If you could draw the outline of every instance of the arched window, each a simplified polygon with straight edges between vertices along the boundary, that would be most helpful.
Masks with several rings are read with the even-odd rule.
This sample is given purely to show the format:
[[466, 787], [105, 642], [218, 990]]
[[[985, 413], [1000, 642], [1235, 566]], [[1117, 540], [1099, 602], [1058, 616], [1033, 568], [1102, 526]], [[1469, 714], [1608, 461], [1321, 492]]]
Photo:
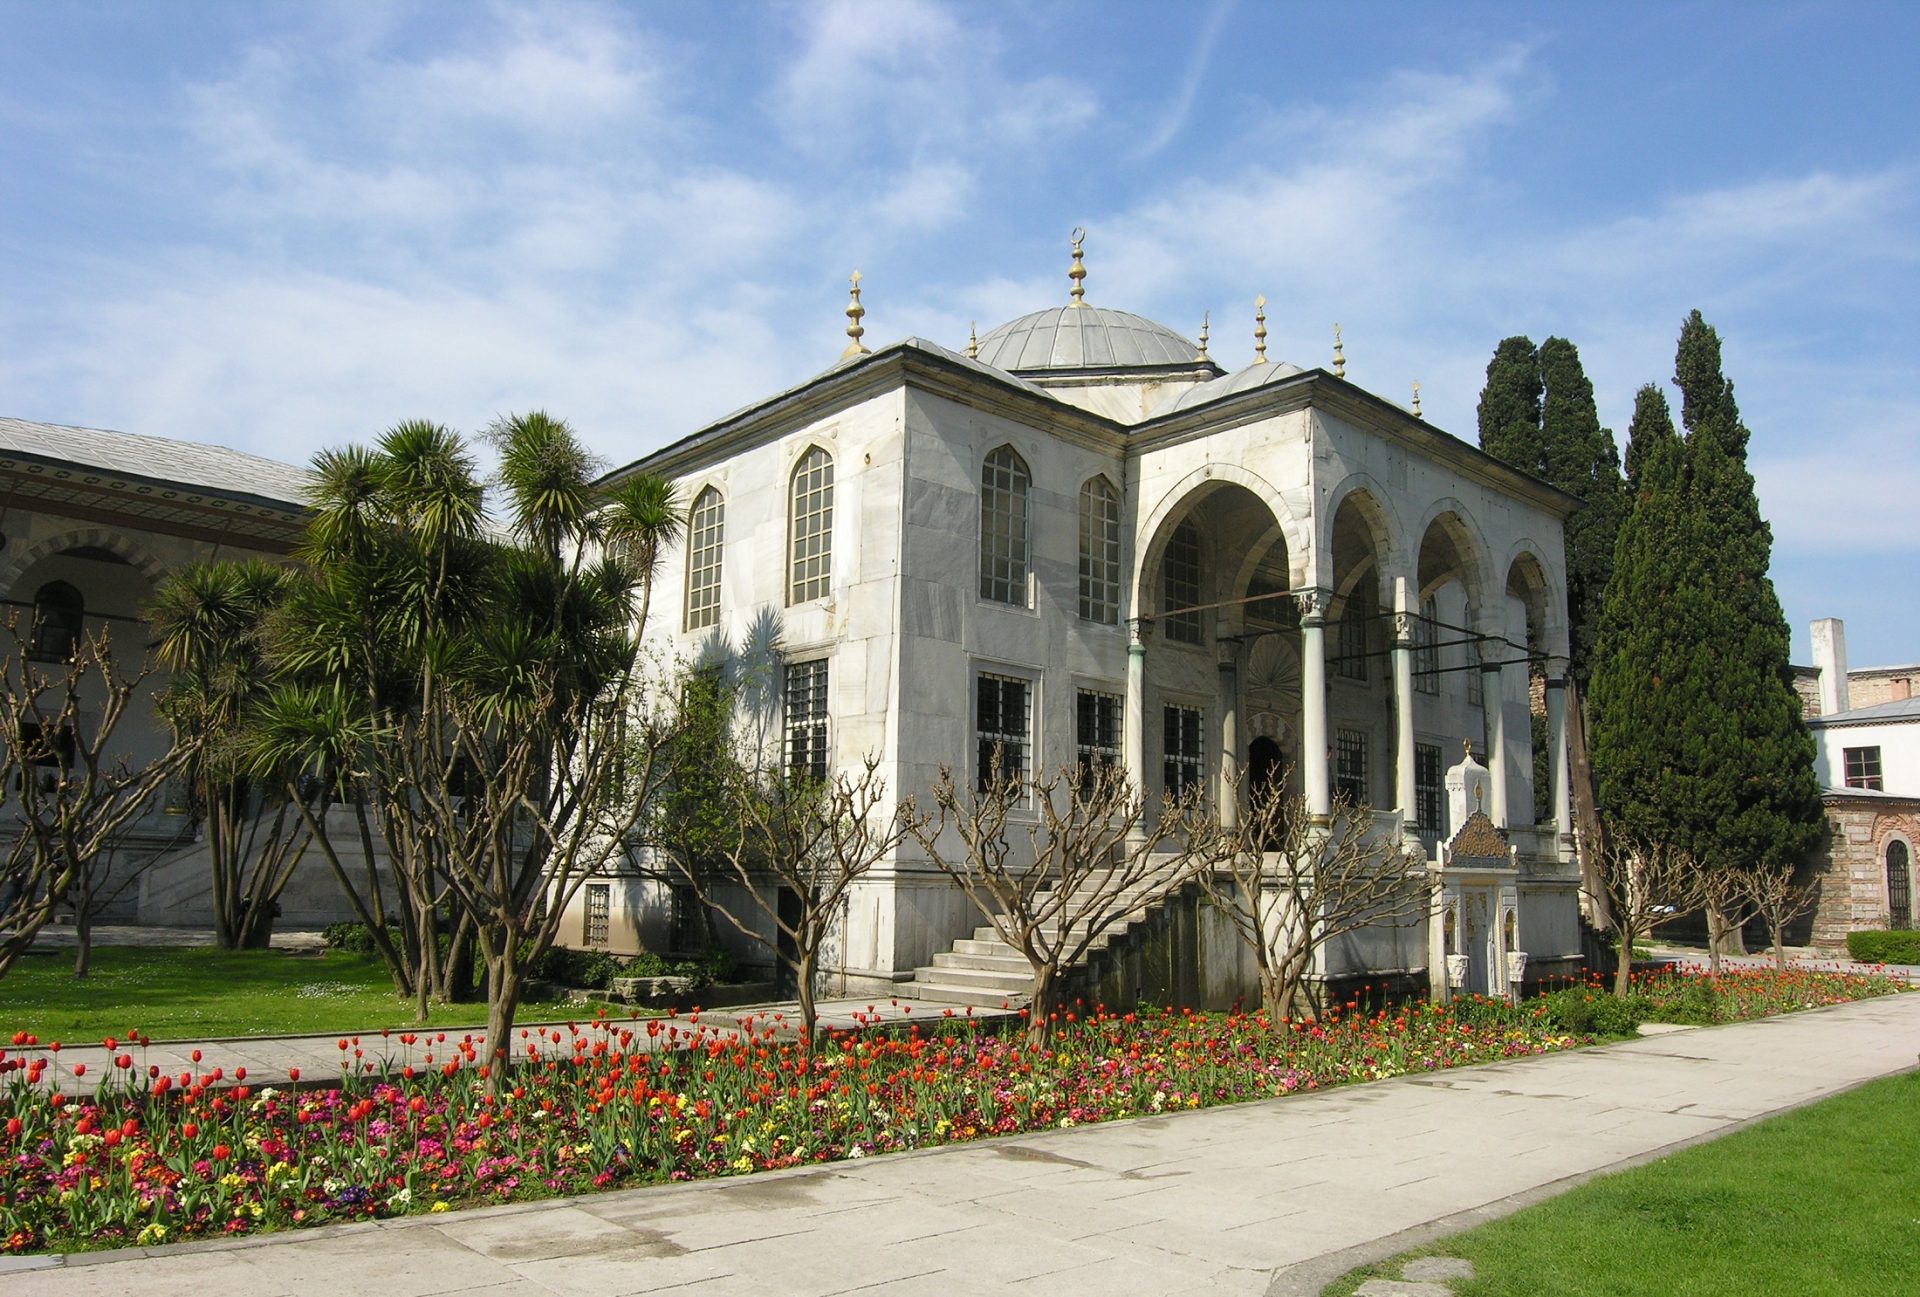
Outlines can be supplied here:
[[718, 490], [709, 485], [696, 496], [689, 515], [688, 531], [685, 630], [692, 631], [714, 626], [719, 619], [725, 504]]
[[1079, 498], [1079, 616], [1086, 620], [1108, 624], [1118, 623], [1121, 574], [1120, 503], [1117, 491], [1105, 476], [1096, 476], [1082, 486]]
[[1913, 918], [1909, 846], [1905, 842], [1896, 839], [1888, 842], [1885, 853], [1887, 890], [1889, 909], [1889, 927], [1898, 931], [1913, 928]]
[[980, 509], [979, 594], [983, 598], [1020, 607], [1029, 607], [1029, 492], [1031, 480], [1027, 464], [1011, 446], [1003, 446], [988, 454], [982, 466]]
[[1178, 524], [1170, 537], [1163, 562], [1163, 614], [1167, 638], [1172, 641], [1193, 644], [1205, 643], [1200, 612], [1190, 611], [1201, 602], [1200, 542], [1197, 528], [1189, 518]]
[[83, 595], [74, 587], [63, 581], [54, 581], [40, 587], [34, 598], [34, 619], [30, 656], [37, 660], [63, 662], [71, 659], [77, 650], [83, 629], [85, 611]]
[[833, 509], [833, 461], [822, 448], [814, 446], [801, 457], [791, 478], [789, 545], [790, 584], [788, 602], [792, 605], [828, 596], [831, 584], [831, 540]]

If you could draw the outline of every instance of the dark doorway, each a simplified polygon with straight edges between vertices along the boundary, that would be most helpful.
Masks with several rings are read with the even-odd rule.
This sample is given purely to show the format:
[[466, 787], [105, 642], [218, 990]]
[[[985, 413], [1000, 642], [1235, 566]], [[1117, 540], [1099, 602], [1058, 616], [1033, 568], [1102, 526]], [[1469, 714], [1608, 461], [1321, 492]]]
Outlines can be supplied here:
[[[1248, 749], [1247, 766], [1248, 794], [1253, 803], [1258, 804], [1270, 797], [1284, 797], [1286, 775], [1284, 757], [1281, 747], [1273, 738], [1263, 736], [1253, 740]], [[1269, 842], [1266, 847], [1273, 849], [1277, 844]]]
[[777, 910], [779, 922], [776, 938], [776, 951], [777, 961], [776, 976], [782, 996], [797, 993], [797, 980], [793, 966], [798, 957], [798, 946], [790, 930], [798, 928], [803, 916], [802, 898], [799, 892], [789, 887], [782, 887], [778, 893]]

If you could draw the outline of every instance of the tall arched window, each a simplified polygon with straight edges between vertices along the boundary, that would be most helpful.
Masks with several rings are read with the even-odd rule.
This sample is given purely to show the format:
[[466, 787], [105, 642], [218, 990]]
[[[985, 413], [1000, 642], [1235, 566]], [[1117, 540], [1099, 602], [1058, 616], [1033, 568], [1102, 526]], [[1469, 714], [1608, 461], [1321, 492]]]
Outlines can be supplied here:
[[1079, 499], [1079, 616], [1086, 620], [1109, 624], [1118, 623], [1121, 574], [1120, 505], [1118, 493], [1106, 476], [1096, 476], [1082, 486]]
[[1191, 610], [1201, 602], [1201, 566], [1199, 533], [1189, 518], [1178, 524], [1170, 537], [1163, 561], [1163, 614], [1167, 638], [1172, 641], [1194, 644], [1204, 643], [1201, 613]]
[[725, 504], [718, 490], [710, 486], [697, 494], [690, 512], [688, 525], [685, 630], [692, 631], [714, 626], [719, 619]]
[[1031, 480], [1027, 464], [1011, 446], [1001, 446], [984, 459], [981, 477], [979, 591], [982, 598], [1020, 607], [1029, 607], [1029, 492]]
[[74, 587], [63, 581], [53, 581], [40, 587], [34, 598], [34, 619], [30, 656], [40, 661], [67, 661], [75, 655], [82, 635], [85, 611], [83, 595]]
[[1913, 918], [1909, 846], [1904, 842], [1896, 839], [1888, 842], [1885, 853], [1887, 889], [1889, 908], [1889, 927], [1899, 931], [1913, 928]]
[[813, 446], [801, 457], [791, 478], [789, 545], [790, 582], [788, 602], [792, 604], [827, 597], [831, 584], [831, 539], [833, 508], [833, 461], [821, 447]]

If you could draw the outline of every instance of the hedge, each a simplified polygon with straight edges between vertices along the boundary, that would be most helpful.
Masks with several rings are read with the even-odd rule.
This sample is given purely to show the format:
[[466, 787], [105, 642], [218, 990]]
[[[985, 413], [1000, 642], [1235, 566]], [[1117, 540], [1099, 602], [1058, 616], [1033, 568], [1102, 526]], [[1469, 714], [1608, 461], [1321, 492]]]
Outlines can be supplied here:
[[1847, 946], [1849, 953], [1854, 960], [1864, 963], [1904, 965], [1920, 965], [1920, 931], [1902, 930], [1862, 930], [1847, 933]]

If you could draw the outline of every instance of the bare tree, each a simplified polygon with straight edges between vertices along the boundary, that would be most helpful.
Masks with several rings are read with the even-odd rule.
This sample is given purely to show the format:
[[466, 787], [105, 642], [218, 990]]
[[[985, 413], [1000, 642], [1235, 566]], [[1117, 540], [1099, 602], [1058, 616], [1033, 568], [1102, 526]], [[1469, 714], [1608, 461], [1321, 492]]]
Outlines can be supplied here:
[[129, 673], [118, 669], [106, 631], [81, 636], [62, 660], [45, 662], [34, 652], [33, 633], [9, 617], [0, 646], [0, 677], [4, 677], [4, 701], [0, 703], [0, 800], [6, 807], [4, 830], [11, 833], [0, 874], [0, 976], [9, 970], [63, 904], [74, 906], [79, 947], [75, 973], [84, 975], [89, 952], [92, 911], [117, 837], [149, 804], [180, 764], [177, 748], [136, 769], [114, 750], [115, 734], [151, 669], [148, 663]]
[[1754, 866], [1735, 871], [1740, 881], [1743, 898], [1768, 926], [1777, 969], [1784, 971], [1786, 967], [1784, 932], [1788, 925], [1812, 911], [1819, 899], [1815, 882], [1796, 883], [1793, 869]]
[[1711, 926], [1719, 925], [1709, 936], [1709, 972], [1716, 977], [1722, 971], [1724, 953], [1745, 953], [1740, 936], [1747, 923], [1760, 913], [1759, 899], [1754, 893], [1756, 869], [1736, 867], [1703, 870], [1700, 879], [1700, 901]]
[[1620, 944], [1614, 992], [1624, 996], [1629, 989], [1634, 945], [1659, 923], [1704, 904], [1702, 876], [1691, 855], [1665, 844], [1635, 846], [1615, 834], [1597, 863], [1590, 886], [1597, 889], [1597, 897], [1611, 912]]
[[1278, 1020], [1304, 1001], [1318, 1009], [1316, 997], [1302, 994], [1323, 951], [1338, 938], [1372, 928], [1406, 926], [1428, 918], [1437, 893], [1437, 882], [1421, 857], [1393, 834], [1376, 831], [1373, 810], [1342, 795], [1335, 798], [1330, 817], [1320, 822], [1308, 814], [1303, 797], [1288, 795], [1280, 779], [1269, 788], [1253, 790], [1239, 828], [1219, 831], [1207, 839], [1208, 849], [1194, 863], [1195, 875], [1210, 901], [1228, 918], [1256, 961], [1264, 1010]]
[[874, 758], [868, 756], [857, 773], [839, 772], [824, 781], [793, 772], [761, 771], [735, 762], [722, 774], [722, 808], [732, 821], [726, 833], [715, 837], [709, 869], [679, 867], [678, 879], [693, 885], [704, 903], [745, 936], [762, 942], [769, 927], [775, 934], [774, 951], [796, 978], [803, 1039], [811, 1045], [817, 1025], [816, 982], [820, 954], [840, 924], [848, 891], [899, 843], [906, 830], [894, 816], [881, 814], [885, 788]]
[[[1033, 981], [1027, 1039], [1038, 1046], [1049, 1042], [1059, 1002], [1062, 973], [1083, 961], [1106, 932], [1182, 884], [1200, 844], [1185, 831], [1199, 819], [1188, 800], [1160, 799], [1156, 813], [1120, 767], [1059, 771], [1047, 779], [998, 774], [963, 792], [944, 766], [931, 793], [932, 809], [922, 810], [911, 797], [901, 807], [902, 823], [936, 867], [953, 879], [1000, 937], [1028, 960]], [[990, 768], [1005, 769], [998, 755]]]

